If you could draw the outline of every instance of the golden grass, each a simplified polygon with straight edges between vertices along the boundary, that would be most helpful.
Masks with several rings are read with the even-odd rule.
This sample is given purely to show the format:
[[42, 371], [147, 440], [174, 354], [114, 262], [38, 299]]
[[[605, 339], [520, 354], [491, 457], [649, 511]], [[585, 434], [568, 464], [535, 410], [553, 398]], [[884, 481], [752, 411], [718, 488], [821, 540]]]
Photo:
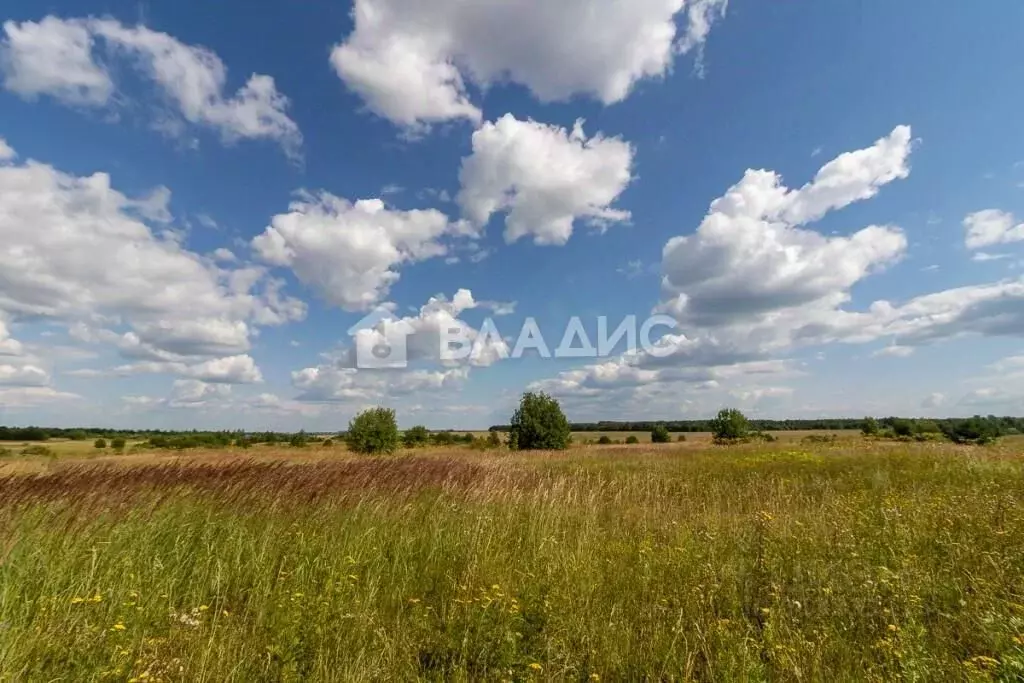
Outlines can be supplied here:
[[553, 454], [430, 449], [379, 459], [352, 456], [341, 448], [267, 448], [47, 461], [31, 474], [0, 474], [0, 680], [254, 681], [259, 680], [1021, 680], [1024, 675], [1024, 451], [1018, 439], [987, 448], [840, 440], [833, 444], [805, 444], [796, 439], [722, 449], [696, 443], [578, 448]]

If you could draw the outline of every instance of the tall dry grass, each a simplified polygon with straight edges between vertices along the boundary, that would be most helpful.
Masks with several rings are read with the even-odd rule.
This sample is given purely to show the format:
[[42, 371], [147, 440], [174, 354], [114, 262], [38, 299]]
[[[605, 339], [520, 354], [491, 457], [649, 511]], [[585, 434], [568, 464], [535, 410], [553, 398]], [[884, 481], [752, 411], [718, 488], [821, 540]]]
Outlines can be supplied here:
[[502, 455], [436, 454], [422, 457], [290, 463], [232, 459], [161, 460], [128, 467], [104, 463], [57, 467], [49, 473], [0, 479], [0, 678], [7, 680], [566, 680], [1020, 680], [1024, 673], [1024, 467], [1014, 449], [969, 449], [940, 445], [892, 445], [845, 442], [834, 446], [663, 447], [576, 449], [566, 454]]

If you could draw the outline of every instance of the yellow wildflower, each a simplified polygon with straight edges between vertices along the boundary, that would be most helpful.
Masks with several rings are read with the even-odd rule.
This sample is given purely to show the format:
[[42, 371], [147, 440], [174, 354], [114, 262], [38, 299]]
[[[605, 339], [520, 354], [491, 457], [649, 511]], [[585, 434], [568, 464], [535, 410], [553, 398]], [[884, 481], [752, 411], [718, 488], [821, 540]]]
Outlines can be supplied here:
[[540, 663], [534, 662], [528, 665], [531, 670], [537, 671], [541, 671], [543, 667]]
[[114, 624], [111, 629], [113, 631], [122, 631], [126, 630], [126, 626], [123, 623], [119, 622], [115, 624]]

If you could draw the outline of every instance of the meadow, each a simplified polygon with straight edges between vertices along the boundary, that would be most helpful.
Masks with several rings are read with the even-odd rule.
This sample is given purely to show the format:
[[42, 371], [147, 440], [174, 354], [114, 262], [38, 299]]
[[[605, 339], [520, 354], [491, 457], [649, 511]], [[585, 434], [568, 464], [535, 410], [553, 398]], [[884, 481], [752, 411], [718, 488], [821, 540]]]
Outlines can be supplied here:
[[1018, 438], [983, 447], [874, 441], [848, 435], [830, 443], [809, 443], [798, 433], [776, 443], [718, 447], [690, 435], [685, 443], [630, 446], [578, 446], [561, 453], [474, 452], [468, 448], [426, 449], [381, 457], [354, 456], [341, 448], [278, 448], [37, 459], [6, 458], [0, 473], [0, 681], [534, 680], [782, 680], [1021, 680], [1024, 676], [1024, 443]]

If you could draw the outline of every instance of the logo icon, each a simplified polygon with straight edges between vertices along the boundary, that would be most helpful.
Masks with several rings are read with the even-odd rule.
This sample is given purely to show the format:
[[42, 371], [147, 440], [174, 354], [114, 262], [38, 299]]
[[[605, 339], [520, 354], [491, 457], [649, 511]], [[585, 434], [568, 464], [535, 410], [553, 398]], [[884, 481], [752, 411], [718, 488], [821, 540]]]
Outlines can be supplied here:
[[388, 307], [378, 306], [348, 329], [348, 334], [354, 338], [355, 346], [356, 367], [360, 369], [393, 369], [404, 368], [408, 366], [407, 349], [407, 339], [412, 330], [408, 324], [394, 316]]

